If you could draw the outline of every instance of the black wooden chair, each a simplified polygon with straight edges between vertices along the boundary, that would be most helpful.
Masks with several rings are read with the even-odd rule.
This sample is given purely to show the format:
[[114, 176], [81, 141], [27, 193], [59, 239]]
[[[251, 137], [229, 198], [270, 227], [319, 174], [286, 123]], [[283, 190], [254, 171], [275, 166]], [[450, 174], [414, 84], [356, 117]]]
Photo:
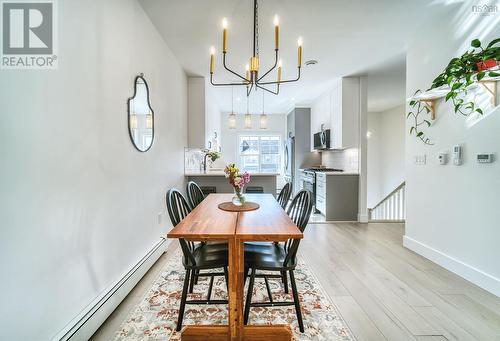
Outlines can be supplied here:
[[[296, 258], [300, 240], [296, 239], [291, 239], [283, 244], [270, 244], [266, 251], [261, 247], [255, 250], [252, 245], [245, 245], [245, 268], [250, 268], [251, 272], [244, 313], [244, 323], [247, 324], [251, 307], [259, 307], [286, 306], [295, 305], [296, 313], [300, 331], [304, 332], [303, 321], [294, 272], [297, 263]], [[312, 194], [306, 190], [301, 190], [293, 199], [287, 211], [287, 213], [301, 231], [304, 231], [309, 219], [312, 209]], [[293, 297], [293, 301], [282, 301], [278, 302], [274, 301], [272, 295], [268, 281], [268, 278], [282, 278], [282, 272], [289, 272]], [[269, 299], [268, 302], [251, 303], [255, 278], [264, 278]], [[257, 270], [272, 272], [278, 272], [281, 274], [256, 274]]]
[[264, 193], [264, 188], [261, 186], [246, 186], [245, 189], [245, 193], [251, 194], [252, 193]]
[[[292, 187], [291, 183], [287, 182], [283, 187], [278, 195], [277, 200], [281, 207], [285, 210], [291, 195], [292, 191]], [[248, 250], [258, 251], [260, 247], [260, 251], [265, 252], [269, 249], [269, 242], [246, 242], [245, 244]], [[287, 275], [286, 271], [282, 271], [282, 280], [284, 287], [285, 293], [288, 293], [288, 282]], [[248, 268], [245, 271], [245, 279], [248, 275]], [[274, 242], [274, 244], [278, 244], [278, 242]]]
[[[227, 304], [228, 300], [215, 300], [211, 299], [214, 277], [219, 276], [224, 276], [227, 284], [228, 282], [228, 274], [227, 270], [228, 262], [228, 255], [227, 248], [221, 248], [217, 244], [214, 248], [212, 245], [203, 243], [196, 243], [182, 239], [179, 240], [183, 254], [183, 264], [186, 271], [180, 305], [178, 321], [176, 330], [180, 331], [182, 327], [182, 322], [186, 304]], [[177, 189], [170, 189], [166, 196], [167, 209], [172, 223], [175, 226], [181, 222], [189, 213], [191, 209], [183, 195]], [[187, 300], [188, 289], [192, 294], [194, 285], [198, 277], [210, 277], [210, 281], [206, 300]], [[223, 268], [225, 272], [200, 272], [200, 270], [213, 270], [219, 268]]]
[[187, 185], [187, 194], [189, 203], [193, 209], [204, 200], [205, 196], [202, 190], [194, 181], [190, 181]]
[[292, 193], [292, 184], [289, 182], [287, 182], [283, 187], [280, 192], [277, 198], [278, 203], [280, 204], [282, 208], [286, 210], [286, 206], [287, 206], [289, 200]]

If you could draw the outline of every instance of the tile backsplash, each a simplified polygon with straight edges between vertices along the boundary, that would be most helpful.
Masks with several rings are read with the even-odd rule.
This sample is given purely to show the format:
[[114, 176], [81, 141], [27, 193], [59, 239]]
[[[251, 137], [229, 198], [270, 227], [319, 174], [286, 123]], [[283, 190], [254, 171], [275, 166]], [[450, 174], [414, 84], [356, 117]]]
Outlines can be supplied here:
[[328, 151], [322, 151], [322, 165], [326, 167], [331, 168], [343, 169], [344, 171], [355, 172], [359, 172], [358, 159], [358, 148], [351, 148], [351, 149]]

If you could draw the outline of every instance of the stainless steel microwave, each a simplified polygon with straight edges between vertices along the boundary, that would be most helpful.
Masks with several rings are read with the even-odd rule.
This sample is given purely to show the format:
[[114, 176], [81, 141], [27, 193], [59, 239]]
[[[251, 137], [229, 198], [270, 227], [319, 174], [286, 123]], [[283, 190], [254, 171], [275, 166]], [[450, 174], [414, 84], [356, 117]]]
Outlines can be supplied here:
[[327, 129], [320, 132], [314, 134], [314, 149], [318, 150], [329, 149], [330, 147], [330, 129]]

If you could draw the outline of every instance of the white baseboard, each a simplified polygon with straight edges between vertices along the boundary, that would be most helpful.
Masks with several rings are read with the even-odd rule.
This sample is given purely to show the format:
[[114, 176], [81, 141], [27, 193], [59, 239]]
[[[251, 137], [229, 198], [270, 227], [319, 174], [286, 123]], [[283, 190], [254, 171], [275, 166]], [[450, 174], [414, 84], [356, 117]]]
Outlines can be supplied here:
[[361, 223], [368, 223], [369, 219], [368, 218], [368, 213], [358, 213], [358, 222]]
[[456, 274], [462, 277], [476, 285], [490, 292], [495, 295], [500, 297], [500, 279], [486, 273], [478, 269], [429, 246], [407, 236], [403, 236], [403, 246], [417, 253]]
[[166, 250], [168, 243], [165, 238], [161, 238], [144, 257], [143, 257], [120, 279], [107, 288], [103, 293], [93, 301], [60, 332], [51, 341], [70, 340], [88, 340], [134, 287], [151, 267]]

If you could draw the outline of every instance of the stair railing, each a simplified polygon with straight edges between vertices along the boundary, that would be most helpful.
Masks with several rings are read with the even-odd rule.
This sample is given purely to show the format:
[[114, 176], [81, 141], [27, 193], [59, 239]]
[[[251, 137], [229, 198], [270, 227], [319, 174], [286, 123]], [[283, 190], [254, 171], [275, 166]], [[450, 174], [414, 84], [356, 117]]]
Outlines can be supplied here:
[[405, 204], [405, 182], [403, 182], [398, 186], [386, 196], [376, 205], [373, 208], [369, 209], [369, 221], [385, 221], [404, 222], [406, 217]]

